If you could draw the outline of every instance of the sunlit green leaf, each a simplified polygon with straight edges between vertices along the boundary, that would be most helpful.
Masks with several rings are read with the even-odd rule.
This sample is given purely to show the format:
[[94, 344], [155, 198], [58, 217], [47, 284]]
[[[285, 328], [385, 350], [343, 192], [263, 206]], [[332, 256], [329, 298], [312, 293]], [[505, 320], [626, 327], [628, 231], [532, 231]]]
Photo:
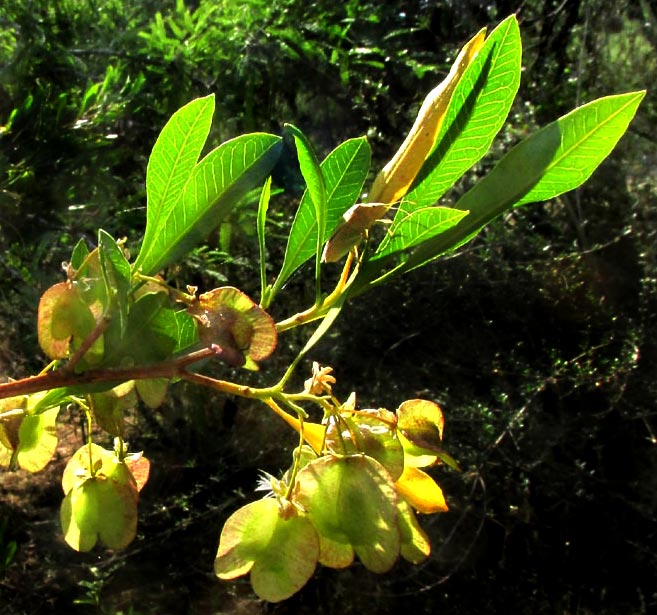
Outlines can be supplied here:
[[396, 216], [386, 235], [374, 254], [369, 259], [374, 260], [411, 248], [444, 232], [458, 223], [469, 212], [442, 207], [425, 207], [427, 208], [414, 209], [404, 216]]
[[315, 274], [316, 285], [319, 289], [321, 247], [325, 233], [327, 220], [327, 190], [323, 174], [315, 151], [303, 132], [291, 124], [287, 124], [285, 128], [293, 136], [296, 146], [300, 169], [306, 184], [306, 189], [313, 206], [314, 218], [317, 229], [315, 240], [314, 252], [316, 257]]
[[278, 136], [262, 133], [254, 133], [237, 137], [222, 144], [211, 152], [190, 171], [186, 183], [180, 189], [179, 197], [168, 210], [159, 217], [157, 224], [157, 232], [147, 243], [146, 236], [134, 267], [149, 276], [182, 257], [222, 221], [239, 202], [244, 195], [265, 179], [278, 159], [282, 142]]
[[604, 97], [580, 107], [556, 121], [560, 134], [560, 142], [551, 160], [538, 180], [527, 193], [513, 203], [514, 206], [547, 200], [578, 187], [585, 182], [599, 165], [611, 152], [627, 128], [645, 95], [644, 91]]
[[[320, 165], [326, 191], [326, 225], [322, 243], [333, 233], [340, 222], [342, 216], [359, 198], [370, 166], [371, 150], [365, 138], [354, 138], [346, 141], [333, 150]], [[315, 208], [310, 193], [305, 192], [294, 219], [288, 240], [283, 265], [274, 287], [276, 291], [280, 289], [294, 271], [316, 253], [317, 245], [317, 222]]]
[[173, 208], [180, 199], [184, 187], [194, 169], [208, 135], [214, 110], [214, 94], [192, 101], [174, 113], [160, 133], [149, 158], [146, 180], [147, 194], [147, 223], [143, 243], [135, 265], [136, 269], [141, 268], [144, 273], [154, 273], [151, 268], [143, 266], [149, 261], [154, 259], [155, 242], [164, 231]]
[[545, 200], [577, 187], [584, 182], [611, 151], [626, 130], [646, 92], [633, 92], [626, 94], [601, 98], [577, 109], [526, 138], [503, 157], [493, 169], [457, 202], [456, 207], [470, 212], [462, 221], [444, 233], [418, 246], [399, 271], [409, 271], [464, 243], [475, 235], [486, 224], [511, 207], [533, 201]]
[[485, 155], [498, 132], [506, 119], [518, 89], [520, 80], [522, 45], [516, 16], [512, 15], [503, 21], [498, 26], [487, 38], [476, 58], [468, 68], [456, 88], [435, 149], [427, 159], [411, 190], [406, 196], [400, 208], [399, 216], [403, 217], [411, 210], [432, 205], [474, 164]]
[[257, 224], [256, 222], [259, 251], [259, 258], [261, 285], [261, 305], [267, 305], [266, 299], [267, 287], [266, 264], [266, 224], [267, 214], [271, 193], [271, 184], [272, 180], [270, 176], [263, 185], [259, 200], [257, 214]]

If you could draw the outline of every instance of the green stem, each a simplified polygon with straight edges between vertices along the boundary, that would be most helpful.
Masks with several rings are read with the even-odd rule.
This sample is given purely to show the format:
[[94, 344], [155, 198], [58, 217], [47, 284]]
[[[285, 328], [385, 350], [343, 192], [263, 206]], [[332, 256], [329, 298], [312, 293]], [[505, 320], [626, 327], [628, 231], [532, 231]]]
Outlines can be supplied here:
[[294, 455], [294, 463], [285, 495], [286, 500], [291, 500], [291, 498], [297, 475], [300, 468], [301, 456], [301, 452], [304, 442], [304, 430], [303, 432], [304, 425], [303, 418], [300, 414], [299, 418], [300, 422], [299, 439], [299, 444]]

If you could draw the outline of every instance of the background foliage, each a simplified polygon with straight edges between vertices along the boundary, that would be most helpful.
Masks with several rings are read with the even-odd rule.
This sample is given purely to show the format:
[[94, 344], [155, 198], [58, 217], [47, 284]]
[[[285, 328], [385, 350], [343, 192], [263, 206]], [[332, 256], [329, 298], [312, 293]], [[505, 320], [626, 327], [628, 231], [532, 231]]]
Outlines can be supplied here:
[[[427, 524], [435, 547], [430, 563], [417, 570], [399, 566], [392, 578], [379, 578], [357, 568], [344, 574], [322, 569], [302, 594], [270, 611], [283, 612], [394, 612], [411, 600], [416, 611], [554, 613], [644, 613], [655, 607], [657, 472], [655, 390], [657, 255], [655, 251], [655, 97], [649, 92], [629, 133], [600, 171], [578, 192], [501, 218], [462, 253], [363, 297], [346, 312], [334, 334], [317, 352], [317, 360], [334, 365], [344, 395], [359, 384], [363, 405], [395, 407], [405, 398], [421, 395], [439, 401], [447, 417], [446, 445], [465, 470], [441, 477], [452, 510]], [[388, 159], [409, 127], [423, 95], [440, 79], [455, 51], [471, 33], [517, 10], [523, 35], [525, 69], [520, 94], [502, 142], [505, 147], [578, 104], [606, 94], [650, 86], [657, 79], [655, 8], [649, 0], [404, 1], [301, 2], [297, 0], [164, 2], [104, 0], [16, 0], [0, 8], [0, 363], [1, 373], [18, 377], [39, 363], [34, 324], [38, 295], [60, 276], [59, 264], [81, 236], [93, 241], [98, 226], [117, 236], [143, 233], [145, 165], [156, 134], [173, 111], [195, 96], [218, 94], [212, 145], [249, 129], [280, 132], [283, 121], [294, 122], [326, 153], [341, 139], [366, 134], [380, 163]], [[225, 518], [250, 496], [259, 466], [275, 471], [287, 464], [287, 431], [245, 404], [182, 387], [161, 414], [134, 413], [133, 449], [142, 445], [161, 459], [142, 500], [140, 534], [134, 546], [121, 555], [81, 556], [56, 547], [38, 523], [52, 523], [61, 496], [56, 480], [24, 486], [20, 474], [5, 479], [0, 490], [0, 614], [76, 608], [81, 612], [197, 613], [263, 610], [244, 585], [221, 586], [208, 573], [220, 525], [206, 522], [225, 509]], [[250, 256], [256, 253], [254, 214], [244, 209], [179, 271], [181, 283], [229, 280], [247, 291], [258, 283]], [[276, 183], [295, 194], [301, 181], [290, 156], [276, 171]], [[291, 223], [284, 201], [269, 214], [281, 227]], [[69, 448], [81, 443], [80, 426], [70, 423]], [[500, 157], [495, 148], [466, 183]], [[305, 290], [292, 278], [288, 295]]]

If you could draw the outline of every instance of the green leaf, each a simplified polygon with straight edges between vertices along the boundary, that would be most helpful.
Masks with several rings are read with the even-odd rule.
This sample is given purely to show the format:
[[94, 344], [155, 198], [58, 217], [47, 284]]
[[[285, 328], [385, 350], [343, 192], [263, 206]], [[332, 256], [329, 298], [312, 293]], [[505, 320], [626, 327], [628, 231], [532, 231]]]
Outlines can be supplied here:
[[[505, 155], [492, 170], [457, 202], [456, 207], [471, 212], [453, 230], [456, 237], [450, 237], [451, 231], [444, 236], [451, 243], [450, 248], [460, 245], [472, 237], [486, 224], [508, 209], [532, 201], [540, 201], [555, 197], [582, 184], [608, 155], [625, 132], [646, 92], [634, 92], [599, 99], [576, 109], [525, 139]], [[411, 258], [408, 264], [412, 268], [427, 261], [429, 246]]]
[[251, 503], [236, 511], [227, 521], [222, 531], [214, 566], [215, 574], [222, 579], [232, 579], [251, 572], [251, 583], [256, 594], [261, 598], [270, 602], [278, 602], [289, 597], [301, 589], [311, 577], [315, 569], [319, 554], [319, 546], [316, 532], [309, 520], [305, 517], [294, 515], [287, 519], [282, 516], [278, 501], [268, 498]]
[[131, 270], [130, 265], [121, 248], [113, 237], [100, 228], [98, 235], [98, 247], [101, 272], [107, 289], [106, 294], [113, 299], [111, 309], [110, 316], [118, 316], [120, 330], [125, 329], [128, 307], [128, 296], [131, 284]]
[[508, 114], [518, 89], [520, 80], [522, 47], [517, 18], [513, 15], [506, 19], [489, 35], [474, 61], [468, 68], [455, 90], [436, 147], [425, 162], [411, 190], [405, 197], [398, 214], [401, 218], [409, 210], [435, 204], [469, 168], [485, 155]]
[[55, 388], [38, 395], [31, 396], [29, 399], [30, 402], [34, 401], [33, 405], [31, 405], [30, 412], [32, 414], [40, 414], [47, 410], [55, 407], [59, 407], [66, 402], [71, 402], [70, 398], [73, 393], [67, 388]]
[[177, 353], [192, 347], [198, 343], [198, 329], [195, 320], [184, 310], [179, 310], [174, 314], [177, 327], [177, 342], [173, 353]]
[[135, 265], [146, 275], [152, 274], [182, 257], [220, 223], [223, 219], [253, 187], [263, 181], [273, 167], [280, 153], [281, 139], [273, 135], [262, 133], [255, 133], [240, 136], [224, 143], [207, 155], [193, 170], [185, 186], [180, 199], [162, 218], [158, 236], [153, 238], [144, 256], [144, 246]]
[[601, 98], [577, 109], [557, 120], [561, 138], [560, 144], [547, 167], [532, 189], [512, 204], [518, 206], [527, 203], [544, 201], [576, 188], [585, 182], [600, 164], [611, 152], [627, 129], [645, 95], [645, 90]]
[[315, 276], [317, 295], [319, 300], [321, 261], [321, 248], [326, 227], [327, 203], [327, 190], [319, 162], [315, 152], [305, 135], [297, 128], [290, 124], [286, 124], [285, 129], [292, 134], [294, 138], [301, 172], [306, 183], [306, 191], [309, 195], [312, 203], [317, 229], [315, 240], [314, 252], [316, 257]]
[[[321, 164], [321, 171], [324, 178], [327, 198], [326, 215], [326, 226], [321, 244], [334, 232], [341, 220], [341, 216], [359, 199], [370, 165], [371, 149], [365, 137], [346, 140], [332, 151]], [[317, 222], [315, 210], [310, 193], [305, 192], [296, 214], [289, 236], [282, 268], [274, 286], [274, 292], [278, 291], [289, 278], [293, 272], [316, 253], [317, 245]]]
[[98, 237], [98, 244], [101, 267], [107, 274], [111, 275], [110, 283], [111, 281], [120, 295], [126, 295], [130, 285], [131, 267], [123, 251], [116, 241], [110, 234], [99, 228]]
[[[456, 208], [470, 212], [459, 223], [443, 233], [419, 245], [403, 263], [373, 282], [378, 284], [392, 276], [410, 271], [431, 261], [447, 251], [453, 250], [471, 239], [487, 224], [508, 209], [529, 202], [549, 199], [581, 185], [608, 155], [626, 130], [646, 92], [641, 91], [601, 98], [576, 109], [523, 140], [505, 155], [494, 168], [456, 203]], [[362, 270], [362, 281], [375, 279], [382, 267], [377, 260], [378, 269]], [[358, 285], [359, 290], [367, 282]]]
[[386, 236], [370, 259], [375, 260], [411, 248], [444, 232], [458, 223], [469, 212], [443, 207], [427, 207], [418, 209], [414, 209], [404, 216], [396, 216]]
[[267, 290], [266, 273], [266, 229], [265, 229], [267, 213], [271, 194], [271, 177], [269, 177], [263, 186], [260, 196], [257, 213], [257, 233], [259, 250], [260, 264], [261, 290], [261, 305], [265, 304]]
[[104, 363], [108, 366], [123, 364], [129, 362], [135, 365], [144, 365], [161, 361], [169, 358], [176, 348], [179, 342], [179, 327], [178, 318], [165, 293], [152, 293], [141, 296], [131, 307], [124, 334], [120, 337], [116, 337], [106, 344], [107, 350]]
[[71, 265], [75, 270], [79, 269], [82, 265], [85, 259], [89, 254], [89, 250], [84, 239], [80, 239], [76, 244], [72, 252], [71, 261]]
[[334, 305], [329, 309], [312, 335], [298, 354], [295, 360], [296, 362], [307, 353], [326, 333], [333, 324], [339, 315], [343, 307], [346, 300], [346, 295], [342, 295]]
[[161, 132], [154, 146], [149, 159], [146, 178], [147, 198], [147, 222], [145, 234], [141, 249], [134, 266], [135, 270], [142, 269], [143, 273], [150, 274], [153, 270], [143, 265], [157, 257], [155, 242], [164, 231], [171, 211], [179, 201], [183, 190], [196, 164], [209, 133], [214, 109], [214, 94], [192, 101], [174, 113]]

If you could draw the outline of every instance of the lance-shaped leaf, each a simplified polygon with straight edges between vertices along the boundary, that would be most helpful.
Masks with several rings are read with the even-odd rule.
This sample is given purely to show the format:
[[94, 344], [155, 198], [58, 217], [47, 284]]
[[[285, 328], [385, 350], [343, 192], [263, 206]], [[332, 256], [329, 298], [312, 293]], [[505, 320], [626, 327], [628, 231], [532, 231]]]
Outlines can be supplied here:
[[143, 265], [154, 258], [151, 254], [158, 238], [164, 231], [172, 210], [179, 201], [183, 190], [198, 160], [208, 135], [214, 111], [214, 95], [192, 101], [174, 113], [162, 130], [157, 139], [149, 158], [146, 177], [147, 201], [147, 221], [145, 235], [140, 252], [135, 263], [135, 269], [141, 268], [144, 273], [155, 273]]
[[252, 588], [259, 597], [270, 602], [278, 602], [289, 597], [301, 589], [313, 574], [319, 555], [319, 545], [316, 531], [308, 519], [302, 516], [294, 516], [286, 519], [280, 514], [279, 503], [274, 499], [266, 498], [242, 507], [229, 518], [222, 531], [218, 550], [214, 565], [215, 574], [222, 579], [232, 579], [250, 572]]
[[76, 244], [73, 249], [71, 258], [70, 265], [74, 270], [78, 270], [83, 264], [85, 260], [88, 256], [90, 252], [86, 243], [84, 239], [81, 238]]
[[270, 172], [278, 158], [281, 146], [281, 138], [263, 132], [239, 136], [224, 143], [207, 155], [191, 172], [178, 200], [158, 221], [158, 233], [147, 243], [145, 239], [134, 267], [149, 276], [184, 256], [192, 247], [207, 236], [253, 187], [262, 182]]
[[301, 131], [291, 124], [287, 124], [286, 129], [293, 135], [296, 146], [298, 159], [301, 172], [306, 183], [306, 190], [313, 205], [314, 217], [317, 228], [314, 251], [315, 255], [315, 277], [317, 297], [319, 301], [320, 273], [320, 263], [321, 247], [326, 227], [327, 201], [327, 194], [325, 182], [317, 156], [309, 141]]
[[111, 302], [109, 316], [118, 317], [120, 329], [125, 329], [128, 307], [127, 299], [131, 283], [131, 272], [130, 265], [121, 247], [111, 235], [101, 229], [98, 234], [98, 248], [100, 267], [106, 287], [106, 293]]
[[626, 130], [645, 94], [640, 91], [601, 98], [576, 109], [525, 139], [506, 154], [488, 174], [476, 184], [457, 202], [455, 208], [470, 212], [457, 225], [417, 246], [404, 261], [400, 263], [389, 273], [378, 276], [389, 259], [384, 258], [365, 266], [351, 289], [352, 294], [362, 291], [364, 286], [371, 286], [391, 276], [410, 271], [465, 243], [475, 236], [485, 225], [510, 208], [529, 202], [549, 199], [580, 186], [608, 155]]
[[469, 212], [445, 207], [428, 207], [419, 209], [415, 209], [402, 216], [396, 216], [383, 240], [370, 260], [374, 260], [409, 249], [446, 231], [457, 224]]
[[486, 30], [482, 29], [462, 48], [445, 80], [427, 95], [418, 113], [417, 117], [406, 138], [394, 156], [376, 177], [369, 195], [369, 201], [390, 204], [400, 199], [408, 190], [434, 146], [448, 110], [453, 93], [458, 83], [484, 43]]
[[242, 365], [251, 369], [257, 369], [257, 362], [270, 356], [275, 349], [277, 341], [276, 327], [271, 317], [245, 294], [233, 287], [222, 287], [200, 295], [197, 302], [187, 311], [197, 320], [200, 341], [207, 345], [217, 345], [221, 350], [221, 357], [233, 365]]
[[402, 217], [410, 210], [435, 204], [462, 175], [488, 152], [491, 144], [507, 117], [520, 83], [522, 47], [517, 18], [512, 15], [499, 24], [489, 36], [455, 88], [436, 147], [426, 161], [400, 207], [398, 216]]
[[[308, 463], [297, 475], [294, 498], [305, 510], [320, 536], [326, 538], [329, 544], [341, 545], [340, 549], [343, 554], [350, 545], [366, 568], [375, 572], [385, 572], [393, 566], [400, 549], [400, 535], [397, 520], [396, 493], [389, 475], [379, 463], [369, 457], [362, 455], [337, 458], [329, 455]], [[330, 557], [321, 553], [320, 542], [320, 562], [330, 561]]]
[[[322, 243], [334, 232], [344, 213], [358, 200], [370, 166], [371, 150], [365, 137], [348, 140], [341, 144], [330, 153], [320, 165], [326, 192], [326, 225]], [[293, 272], [316, 253], [317, 245], [317, 222], [314, 205], [308, 190], [302, 198], [291, 228], [282, 268], [274, 286], [275, 292], [280, 289]]]
[[259, 199], [256, 220], [256, 226], [259, 250], [260, 277], [261, 283], [261, 305], [266, 308], [269, 304], [269, 299], [270, 290], [267, 285], [267, 276], [266, 271], [267, 267], [266, 256], [266, 224], [267, 214], [271, 193], [271, 185], [272, 179], [270, 175], [264, 183]]

